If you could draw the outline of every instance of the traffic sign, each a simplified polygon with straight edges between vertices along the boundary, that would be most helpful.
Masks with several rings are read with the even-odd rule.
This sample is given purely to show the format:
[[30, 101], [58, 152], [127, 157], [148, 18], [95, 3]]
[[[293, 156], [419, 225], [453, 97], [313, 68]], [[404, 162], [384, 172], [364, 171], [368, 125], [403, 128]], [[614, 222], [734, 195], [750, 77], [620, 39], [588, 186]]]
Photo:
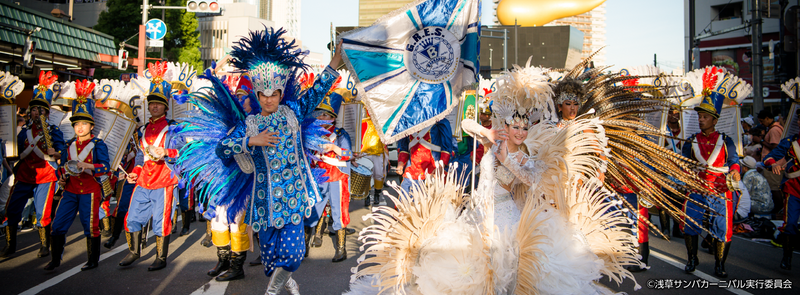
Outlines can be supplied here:
[[150, 19], [146, 24], [146, 35], [148, 39], [155, 40], [160, 40], [164, 38], [166, 34], [167, 29], [166, 25], [162, 20], [158, 19]]
[[164, 41], [162, 40], [153, 40], [151, 39], [146, 41], [146, 46], [149, 47], [163, 47]]

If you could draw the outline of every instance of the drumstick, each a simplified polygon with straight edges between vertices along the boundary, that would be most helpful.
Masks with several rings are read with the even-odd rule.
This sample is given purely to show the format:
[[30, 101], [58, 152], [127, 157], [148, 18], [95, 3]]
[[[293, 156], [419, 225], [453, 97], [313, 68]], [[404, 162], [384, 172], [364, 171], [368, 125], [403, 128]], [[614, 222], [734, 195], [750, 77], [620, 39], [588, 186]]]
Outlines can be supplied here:
[[128, 176], [128, 174], [119, 163], [116, 169], [121, 171], [125, 176], [127, 178]]

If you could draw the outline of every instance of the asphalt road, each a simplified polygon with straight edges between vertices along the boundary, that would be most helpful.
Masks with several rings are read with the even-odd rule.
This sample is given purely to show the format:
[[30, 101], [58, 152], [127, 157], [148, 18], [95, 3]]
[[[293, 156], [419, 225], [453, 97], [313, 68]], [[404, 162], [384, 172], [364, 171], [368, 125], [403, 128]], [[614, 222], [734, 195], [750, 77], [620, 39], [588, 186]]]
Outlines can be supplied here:
[[[245, 266], [246, 279], [219, 284], [205, 273], [216, 264], [216, 247], [206, 248], [199, 244], [205, 232], [205, 223], [191, 223], [191, 234], [182, 237], [172, 236], [167, 269], [153, 272], [146, 271], [155, 256], [155, 238], [151, 237], [141, 259], [130, 267], [122, 268], [116, 264], [128, 253], [124, 238], [111, 250], [103, 248], [99, 268], [81, 273], [80, 268], [86, 261], [86, 245], [81, 226], [77, 219], [69, 231], [62, 265], [53, 273], [42, 270], [50, 258], [37, 258], [38, 236], [35, 231], [19, 233], [17, 255], [0, 261], [0, 294], [261, 294], [265, 292], [268, 280], [260, 266]], [[604, 278], [600, 282], [612, 290], [632, 294], [762, 294], [800, 294], [800, 255], [794, 254], [795, 269], [789, 272], [778, 268], [782, 250], [770, 245], [735, 237], [726, 266], [729, 275], [728, 282], [746, 285], [749, 279], [756, 285], [748, 288], [724, 288], [713, 285], [719, 280], [713, 277], [714, 258], [703, 249], [699, 252], [700, 265], [694, 274], [684, 274], [683, 269], [686, 253], [682, 239], [669, 242], [651, 234], [650, 243], [651, 247], [650, 270], [635, 275], [642, 289], [635, 291], [633, 281], [627, 278], [621, 285]], [[293, 276], [298, 283], [302, 294], [340, 294], [348, 289], [351, 268], [356, 266], [359, 253], [356, 235], [348, 236], [347, 250], [349, 255], [345, 262], [331, 263], [334, 252], [330, 237], [325, 235], [322, 248], [313, 248], [301, 267]], [[351, 202], [351, 227], [359, 230], [369, 224], [360, 217], [369, 212], [361, 200]], [[783, 283], [790, 282], [792, 287], [779, 289], [764, 283], [768, 280], [774, 283], [777, 278]], [[248, 251], [248, 262], [258, 255]], [[652, 218], [656, 224], [659, 218]], [[5, 245], [4, 238], [0, 245]]]

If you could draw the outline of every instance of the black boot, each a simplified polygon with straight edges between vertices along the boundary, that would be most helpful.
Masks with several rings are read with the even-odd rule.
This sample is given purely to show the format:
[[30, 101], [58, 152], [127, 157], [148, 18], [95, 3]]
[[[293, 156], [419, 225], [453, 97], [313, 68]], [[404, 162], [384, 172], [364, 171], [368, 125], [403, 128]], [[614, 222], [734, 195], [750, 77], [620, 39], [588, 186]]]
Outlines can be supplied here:
[[231, 252], [230, 257], [230, 268], [224, 273], [215, 278], [216, 281], [227, 281], [243, 279], [245, 276], [243, 269], [243, 265], [246, 259], [246, 250], [241, 252]]
[[201, 241], [201, 245], [205, 247], [209, 247], [213, 245], [212, 240], [211, 225], [211, 221], [207, 219], [206, 224], [206, 233], [204, 237]]
[[45, 266], [44, 270], [49, 271], [53, 270], [60, 265], [61, 260], [65, 245], [66, 241], [66, 235], [51, 235], [51, 261]]
[[6, 240], [7, 244], [0, 255], [0, 257], [6, 258], [12, 256], [16, 252], [17, 234], [17, 228], [18, 228], [17, 224], [11, 224], [10, 221], [5, 228]]
[[100, 248], [101, 237], [87, 237], [86, 242], [87, 240], [87, 246], [88, 262], [80, 270], [84, 271], [96, 268], [99, 264]]
[[678, 221], [674, 221], [676, 222], [673, 222], [672, 232], [672, 236], [678, 238], [683, 238], [684, 236], [680, 228], [679, 222]]
[[112, 233], [114, 221], [113, 217], [106, 217], [102, 219], [101, 220], [102, 228], [101, 232], [101, 236], [104, 237], [110, 237]]
[[797, 235], [786, 235], [786, 240], [783, 244], [783, 256], [780, 265], [780, 269], [791, 270], [791, 260], [793, 253], [793, 246], [796, 241]]
[[207, 275], [215, 277], [222, 273], [230, 268], [230, 261], [231, 255], [230, 246], [223, 247], [217, 247], [218, 251], [217, 250], [218, 262], [214, 268], [208, 271]]
[[725, 262], [727, 258], [730, 247], [731, 242], [723, 242], [715, 239], [715, 268], [714, 275], [720, 278], [727, 278], [728, 275], [725, 269]]
[[117, 240], [118, 240], [123, 228], [124, 224], [124, 220], [115, 221], [113, 224], [113, 228], [111, 236], [103, 246], [109, 249], [111, 249], [115, 244]]
[[315, 235], [314, 234], [315, 227], [310, 227], [306, 226], [305, 228], [304, 226], [305, 244], [305, 252], [304, 257], [308, 257], [310, 251], [311, 241], [311, 237]]
[[[249, 265], [252, 266], [262, 265], [261, 257], [259, 254], [253, 261], [249, 262]], [[258, 233], [253, 232], [253, 240], [251, 240], [255, 242], [255, 245], [259, 245], [259, 237]], [[260, 253], [260, 251], [257, 251], [257, 253]]]
[[183, 236], [189, 234], [190, 228], [189, 226], [191, 221], [191, 216], [193, 215], [193, 211], [189, 210], [182, 212], [182, 226], [183, 226], [180, 232], [179, 236]]
[[337, 231], [333, 239], [336, 252], [331, 262], [339, 262], [343, 261], [347, 259], [346, 242], [346, 227]]
[[373, 202], [374, 206], [378, 206], [380, 203], [380, 197], [382, 194], [382, 189], [375, 189], [375, 193], [373, 197]]
[[153, 271], [162, 269], [166, 267], [168, 254], [169, 236], [162, 237], [158, 236], [156, 238], [156, 246], [157, 254], [154, 262], [148, 267], [148, 271]]
[[45, 257], [49, 255], [50, 255], [50, 234], [51, 226], [49, 225], [44, 227], [40, 227], [38, 231], [40, 239], [41, 245], [40, 249], [37, 255], [37, 257]]
[[643, 242], [645, 243], [640, 243], [638, 250], [639, 253], [642, 257], [640, 261], [646, 266], [643, 267], [639, 265], [629, 266], [625, 268], [629, 270], [629, 271], [634, 272], [642, 272], [647, 270], [649, 255], [649, 242]]
[[322, 239], [322, 235], [327, 225], [325, 224], [327, 219], [328, 218], [322, 217], [318, 222], [315, 228], [315, 231], [313, 236], [312, 247], [321, 247], [323, 242]]
[[131, 233], [126, 231], [125, 234], [127, 242], [129, 248], [129, 252], [125, 258], [119, 263], [119, 266], [128, 266], [140, 258], [142, 246], [142, 231], [139, 231]]
[[706, 235], [701, 243], [701, 247], [705, 249], [708, 249], [709, 253], [709, 254], [714, 255], [715, 249], [716, 248], [715, 243], [716, 239], [714, 238], [709, 234], [707, 235]]
[[696, 267], [699, 263], [699, 260], [697, 256], [698, 250], [699, 235], [684, 235], [684, 238], [687, 250], [688, 257], [687, 262], [685, 268], [685, 273], [690, 273], [695, 271]]
[[660, 229], [663, 235], [662, 238], [666, 239], [669, 234], [670, 230], [670, 218], [666, 210], [660, 208], [659, 213]]
[[369, 207], [371, 202], [371, 199], [369, 195], [367, 195], [364, 199], [364, 207]]
[[[173, 214], [171, 221], [172, 227], [171, 234], [175, 234], [177, 231], [177, 215], [179, 211], [177, 208], [176, 208]], [[182, 212], [181, 214], [183, 214]]]
[[[351, 228], [344, 228], [346, 235], [351, 235], [356, 233], [356, 230]], [[337, 232], [339, 231], [329, 231], [328, 235], [330, 236], [334, 236], [339, 233]]]

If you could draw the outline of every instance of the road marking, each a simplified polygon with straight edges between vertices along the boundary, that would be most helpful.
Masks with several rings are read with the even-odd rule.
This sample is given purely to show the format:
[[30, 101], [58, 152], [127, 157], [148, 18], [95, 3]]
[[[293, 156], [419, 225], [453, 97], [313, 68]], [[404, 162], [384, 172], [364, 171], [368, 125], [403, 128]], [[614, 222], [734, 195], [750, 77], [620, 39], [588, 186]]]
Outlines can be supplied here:
[[[650, 255], [655, 257], [672, 265], [682, 270], [685, 268], [685, 264], [678, 261], [655, 250], [651, 249]], [[696, 270], [690, 274], [692, 274], [696, 276], [709, 282], [714, 282], [718, 283], [719, 281], [718, 279], [712, 276], [702, 272], [698, 270]], [[740, 295], [751, 295], [753, 294], [740, 289], [732, 288], [726, 288], [726, 290], [735, 294]]]
[[[764, 246], [768, 246], [771, 248], [778, 248], [776, 247], [770, 243], [766, 243], [758, 241], [754, 241], [750, 239], [741, 237], [734, 235], [733, 236], [733, 237], [739, 239], [760, 245]], [[800, 251], [793, 251], [794, 254], [800, 254]], [[783, 248], [779, 248], [777, 249], [781, 249]]]
[[[32, 295], [37, 294], [42, 291], [55, 285], [80, 272], [83, 265], [79, 265], [62, 273], [61, 274], [38, 285], [20, 294], [21, 295]], [[99, 261], [102, 261], [125, 250], [128, 250], [127, 243], [116, 247], [108, 252], [101, 254]], [[153, 231], [149, 231], [147, 238], [154, 236]], [[82, 235], [82, 231], [77, 234]]]
[[212, 279], [208, 283], [202, 286], [191, 294], [192, 295], [218, 294], [225, 294], [229, 281], [220, 282], [215, 280], [216, 279]]

